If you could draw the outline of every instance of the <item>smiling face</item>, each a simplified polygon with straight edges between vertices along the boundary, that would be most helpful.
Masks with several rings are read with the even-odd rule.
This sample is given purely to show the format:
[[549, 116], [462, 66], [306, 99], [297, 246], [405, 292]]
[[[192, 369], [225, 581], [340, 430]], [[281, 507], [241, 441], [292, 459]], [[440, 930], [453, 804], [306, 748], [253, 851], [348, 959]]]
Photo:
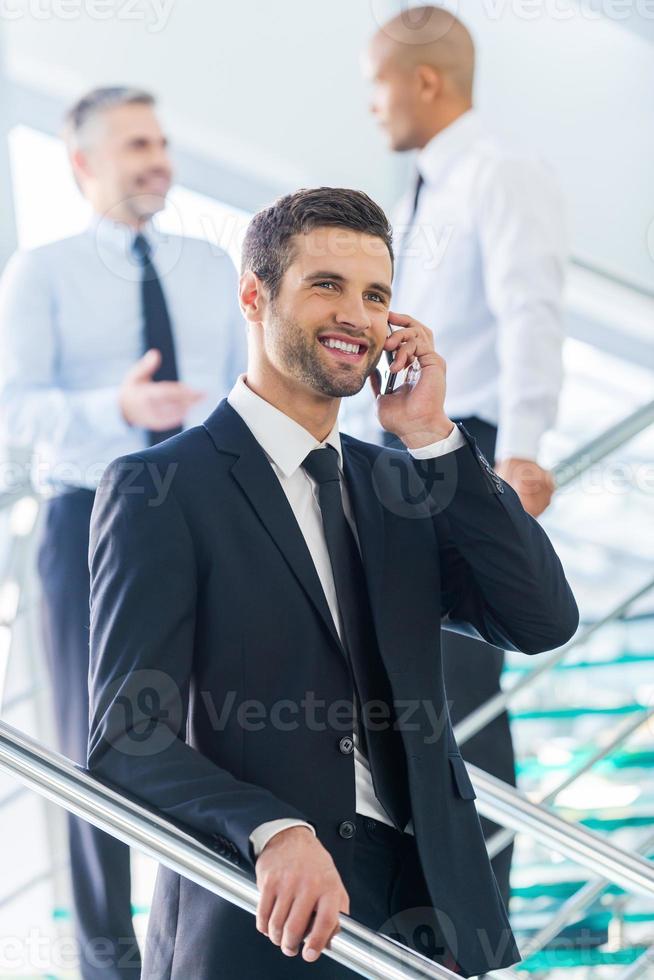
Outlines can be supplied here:
[[132, 223], [141, 223], [165, 207], [166, 199], [172, 180], [172, 168], [168, 154], [167, 141], [151, 105], [128, 104], [105, 110], [94, 123], [88, 138], [88, 145], [74, 153], [73, 163], [83, 191], [98, 212]]
[[258, 353], [272, 371], [288, 383], [327, 398], [339, 398], [357, 394], [379, 361], [388, 330], [387, 321], [391, 293], [392, 263], [388, 249], [383, 241], [375, 236], [345, 228], [325, 227], [295, 236], [292, 242], [292, 259], [283, 276], [276, 297], [268, 301], [258, 341]]

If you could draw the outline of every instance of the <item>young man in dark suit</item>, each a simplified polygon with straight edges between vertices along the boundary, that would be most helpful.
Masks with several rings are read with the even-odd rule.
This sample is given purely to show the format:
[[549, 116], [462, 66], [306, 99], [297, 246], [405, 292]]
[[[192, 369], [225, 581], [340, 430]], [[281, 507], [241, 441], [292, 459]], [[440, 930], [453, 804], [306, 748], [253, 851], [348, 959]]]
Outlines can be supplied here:
[[[429, 327], [390, 309], [393, 256], [387, 217], [364, 193], [321, 187], [289, 195], [253, 217], [244, 243], [240, 297], [249, 332], [248, 371], [205, 423], [151, 449], [116, 460], [106, 471], [93, 513], [91, 540], [91, 728], [88, 768], [195, 831], [256, 878], [261, 892], [256, 925], [247, 914], [165, 868], [160, 870], [150, 919], [144, 978], [349, 978], [354, 974], [320, 955], [337, 929], [340, 911], [402, 940], [466, 976], [510, 965], [519, 957], [486, 853], [473, 800], [475, 795], [450, 726], [441, 671], [440, 628], [443, 617], [468, 622], [488, 641], [533, 653], [563, 644], [578, 626], [577, 607], [547, 536], [488, 464], [471, 437], [444, 415], [445, 367]], [[338, 433], [339, 400], [359, 391], [369, 377], [374, 388], [380, 424], [403, 442], [409, 452], [379, 448]], [[393, 371], [420, 365], [394, 393], [382, 394], [375, 368], [384, 350], [394, 353]]]

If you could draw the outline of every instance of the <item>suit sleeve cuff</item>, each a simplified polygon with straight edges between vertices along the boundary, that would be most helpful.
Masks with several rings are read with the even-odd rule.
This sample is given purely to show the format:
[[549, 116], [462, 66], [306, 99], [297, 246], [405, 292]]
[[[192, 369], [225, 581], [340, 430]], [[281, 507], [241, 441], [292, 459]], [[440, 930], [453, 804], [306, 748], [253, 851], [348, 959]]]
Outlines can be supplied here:
[[409, 454], [415, 459], [421, 460], [436, 458], [445, 455], [458, 449], [466, 444], [465, 438], [457, 425], [454, 425], [451, 433], [444, 439], [435, 442], [426, 446], [408, 450]]
[[255, 858], [258, 857], [268, 842], [277, 834], [284, 830], [294, 827], [305, 827], [313, 832], [315, 837], [315, 830], [312, 825], [306, 822], [285, 818], [266, 822], [255, 828], [250, 835], [250, 842], [252, 846]]

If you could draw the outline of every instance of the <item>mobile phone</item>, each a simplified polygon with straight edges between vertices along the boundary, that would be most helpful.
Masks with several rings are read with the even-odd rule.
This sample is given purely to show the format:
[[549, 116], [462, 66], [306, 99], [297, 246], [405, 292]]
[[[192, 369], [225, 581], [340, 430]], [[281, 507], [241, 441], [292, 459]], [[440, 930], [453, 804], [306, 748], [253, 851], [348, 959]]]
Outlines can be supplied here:
[[[380, 386], [381, 394], [387, 394], [392, 392], [406, 382], [410, 371], [413, 377], [414, 368], [410, 366], [397, 373], [391, 372], [390, 369], [394, 359], [394, 352], [384, 350], [377, 368], [380, 374]], [[392, 325], [388, 323], [388, 335], [390, 336], [393, 331]]]

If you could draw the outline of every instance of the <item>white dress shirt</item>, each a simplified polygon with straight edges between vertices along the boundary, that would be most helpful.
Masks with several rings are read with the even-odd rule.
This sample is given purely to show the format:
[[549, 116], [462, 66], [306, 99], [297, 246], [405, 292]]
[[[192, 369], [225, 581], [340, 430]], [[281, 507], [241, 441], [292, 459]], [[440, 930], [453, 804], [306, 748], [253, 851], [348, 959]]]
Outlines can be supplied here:
[[[473, 109], [435, 136], [417, 156], [416, 165], [424, 180], [414, 221], [409, 222], [415, 189], [412, 185], [396, 209], [394, 243], [397, 258], [392, 303], [393, 310], [416, 317], [434, 332], [436, 349], [447, 362], [447, 391], [445, 409], [450, 418], [478, 417], [498, 427], [496, 458], [518, 457], [536, 459], [540, 437], [554, 424], [562, 378], [561, 353], [563, 338], [562, 297], [565, 251], [565, 235], [562, 199], [552, 175], [540, 162], [515, 152], [486, 130]], [[343, 429], [366, 439], [364, 421], [370, 415], [360, 402], [344, 406]]]
[[[143, 354], [142, 266], [132, 252], [134, 231], [125, 225], [96, 217], [83, 233], [27, 251], [15, 253], [0, 281], [0, 410], [4, 444], [33, 449], [32, 480], [40, 490], [59, 491], [69, 486], [95, 488], [106, 466], [116, 457], [143, 449], [147, 444], [146, 430], [130, 426], [121, 415], [118, 391], [126, 373]], [[172, 325], [180, 380], [204, 392], [206, 397], [191, 407], [185, 425], [200, 424], [230, 389], [247, 364], [247, 333], [237, 300], [238, 279], [234, 265], [225, 252], [201, 240], [160, 233], [152, 223], [143, 231], [152, 248], [152, 261], [160, 279]]]
[[[299, 424], [259, 396], [247, 386], [245, 376], [241, 376], [228, 396], [228, 402], [244, 421], [265, 453], [286, 495], [312, 558], [337, 630], [342, 640], [342, 629], [334, 580], [323, 525], [316, 484], [301, 465], [311, 451], [322, 446], [331, 446], [338, 452], [344, 513], [359, 543], [346, 485], [343, 479], [343, 460], [338, 421], [322, 444]], [[392, 822], [375, 795], [368, 761], [359, 748], [357, 734], [353, 732], [357, 812], [392, 826]], [[256, 856], [276, 833], [293, 826], [305, 826], [313, 829], [309, 824], [290, 819], [265, 822], [249, 836]], [[453, 451], [463, 445], [464, 439], [459, 429], [455, 427], [446, 439], [414, 451], [415, 458], [431, 458]], [[413, 832], [410, 823], [405, 831]]]

